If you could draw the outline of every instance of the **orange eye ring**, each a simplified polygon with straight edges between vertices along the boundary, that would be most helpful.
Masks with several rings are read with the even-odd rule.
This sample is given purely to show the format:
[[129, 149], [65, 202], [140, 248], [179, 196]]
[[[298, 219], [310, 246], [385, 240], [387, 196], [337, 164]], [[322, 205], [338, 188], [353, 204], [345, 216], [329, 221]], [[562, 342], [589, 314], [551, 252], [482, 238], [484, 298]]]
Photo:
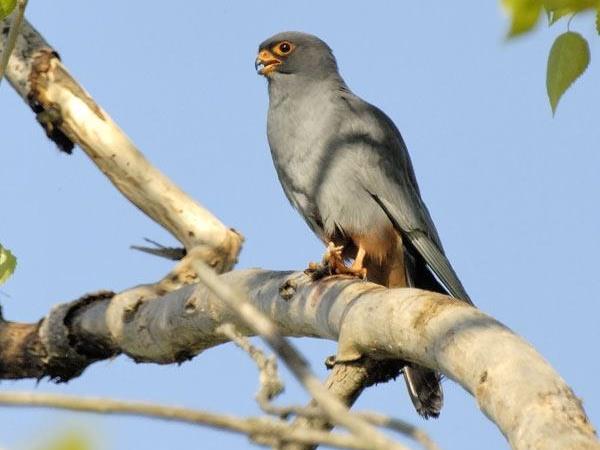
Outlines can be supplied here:
[[279, 56], [285, 56], [289, 54], [294, 50], [295, 46], [291, 42], [287, 41], [283, 41], [276, 44], [273, 48], [273, 53], [274, 53]]

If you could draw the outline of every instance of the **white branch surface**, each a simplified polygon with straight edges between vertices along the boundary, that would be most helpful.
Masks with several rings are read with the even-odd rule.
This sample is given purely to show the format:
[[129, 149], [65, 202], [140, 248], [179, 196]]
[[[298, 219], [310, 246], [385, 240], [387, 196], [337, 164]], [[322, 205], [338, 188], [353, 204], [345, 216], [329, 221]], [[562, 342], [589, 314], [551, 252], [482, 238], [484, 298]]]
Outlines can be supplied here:
[[[274, 321], [286, 336], [312, 336], [339, 341], [338, 360], [348, 361], [367, 354], [372, 357], [406, 359], [440, 371], [474, 395], [481, 409], [500, 429], [514, 449], [600, 449], [600, 445], [579, 400], [552, 367], [526, 342], [497, 321], [474, 308], [445, 296], [415, 289], [386, 289], [370, 283], [336, 277], [313, 283], [302, 273], [243, 270], [221, 275], [221, 279], [234, 289], [246, 293], [252, 304]], [[119, 349], [138, 360], [166, 363], [175, 362], [182, 353], [191, 356], [225, 341], [219, 328], [222, 323], [233, 323], [239, 331], [246, 334], [251, 333], [225, 305], [204, 287], [191, 285], [161, 297], [144, 298], [144, 288], [123, 292], [112, 299], [91, 304], [73, 317], [73, 325], [91, 335], [108, 337]], [[64, 323], [61, 316], [68, 308], [57, 307], [57, 318], [46, 320], [40, 331], [46, 346], [52, 347], [52, 336], [65, 334], [51, 329]]]
[[[30, 104], [34, 102], [47, 112], [51, 111], [58, 116], [57, 127], [74, 143], [80, 146], [97, 166], [123, 195], [156, 222], [164, 227], [189, 250], [193, 249], [204, 249], [203, 260], [220, 272], [228, 270], [235, 264], [243, 240], [240, 234], [226, 227], [211, 213], [186, 194], [160, 171], [150, 164], [129, 138], [110, 117], [73, 78], [40, 34], [25, 19], [7, 68], [6, 77], [20, 95]], [[0, 51], [7, 41], [0, 34]]]
[[253, 305], [242, 291], [221, 280], [211, 269], [202, 262], [198, 262], [196, 271], [201, 283], [233, 312], [238, 320], [252, 332], [260, 336], [286, 365], [295, 378], [299, 381], [315, 400], [324, 414], [331, 423], [345, 427], [367, 448], [375, 450], [405, 450], [405, 447], [391, 440], [366, 421], [349, 411], [347, 406], [337, 397], [329, 391], [313, 373], [308, 363], [290, 342], [283, 336], [275, 323]]

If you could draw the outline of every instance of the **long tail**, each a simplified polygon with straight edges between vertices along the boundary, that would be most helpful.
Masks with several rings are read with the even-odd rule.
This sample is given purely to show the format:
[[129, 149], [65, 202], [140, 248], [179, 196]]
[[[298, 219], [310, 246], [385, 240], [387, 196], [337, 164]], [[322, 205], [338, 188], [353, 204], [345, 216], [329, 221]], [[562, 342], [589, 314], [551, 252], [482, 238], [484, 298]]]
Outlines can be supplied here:
[[438, 373], [422, 367], [413, 365], [409, 363], [403, 368], [403, 372], [409, 395], [416, 410], [423, 418], [427, 419], [431, 417], [435, 418], [439, 417], [441, 409], [443, 405], [443, 393], [440, 382], [440, 377]]
[[[396, 251], [392, 251], [384, 263], [367, 259], [365, 263], [367, 268], [367, 276], [370, 281], [392, 288], [394, 287], [417, 286], [434, 290], [443, 289], [421, 261], [417, 261], [403, 246], [401, 238], [398, 234], [398, 241], [395, 247]], [[443, 393], [440, 382], [441, 378], [440, 374], [429, 369], [407, 362], [403, 370], [404, 376], [410, 397], [417, 412], [424, 418], [438, 418], [443, 404]]]
[[[423, 367], [408, 363], [403, 370], [404, 377], [410, 397], [414, 406], [417, 411], [423, 418], [427, 419], [431, 417], [435, 418], [439, 417], [443, 403], [443, 391], [441, 385], [441, 376], [439, 373]], [[403, 248], [404, 266], [408, 285], [439, 292], [446, 293], [444, 289], [431, 274], [422, 262], [416, 259], [406, 247]]]

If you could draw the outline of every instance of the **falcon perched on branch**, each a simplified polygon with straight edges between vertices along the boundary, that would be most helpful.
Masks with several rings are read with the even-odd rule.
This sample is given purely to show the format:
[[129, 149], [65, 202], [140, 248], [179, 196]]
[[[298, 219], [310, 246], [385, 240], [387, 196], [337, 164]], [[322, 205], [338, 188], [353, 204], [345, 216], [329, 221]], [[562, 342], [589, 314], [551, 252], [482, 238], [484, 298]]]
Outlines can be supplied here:
[[[316, 235], [328, 246], [326, 261], [332, 273], [347, 273], [365, 277], [370, 281], [389, 287], [415, 287], [449, 294], [471, 304], [469, 297], [444, 253], [438, 234], [421, 196], [405, 144], [396, 126], [382, 111], [352, 93], [340, 75], [336, 60], [327, 44], [315, 36], [297, 32], [283, 32], [260, 43], [256, 66], [259, 73], [267, 78], [269, 96], [268, 139], [275, 167], [286, 196], [303, 217]], [[403, 371], [409, 393], [417, 412], [426, 418], [439, 416], [443, 401], [439, 374], [408, 362]], [[351, 266], [346, 266], [345, 260], [353, 259]]]

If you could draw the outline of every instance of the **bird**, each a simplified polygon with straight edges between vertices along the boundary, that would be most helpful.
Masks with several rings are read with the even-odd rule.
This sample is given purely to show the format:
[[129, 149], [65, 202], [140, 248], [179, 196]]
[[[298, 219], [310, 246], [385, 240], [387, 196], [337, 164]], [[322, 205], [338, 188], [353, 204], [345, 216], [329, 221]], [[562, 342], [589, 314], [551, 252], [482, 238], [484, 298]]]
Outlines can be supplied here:
[[[267, 119], [267, 137], [275, 169], [287, 199], [327, 248], [324, 259], [334, 274], [351, 274], [387, 287], [414, 287], [447, 294], [470, 304], [471, 300], [444, 252], [438, 233], [421, 195], [406, 145], [397, 127], [387, 115], [352, 92], [340, 74], [337, 62], [330, 47], [317, 36], [301, 32], [288, 31], [277, 34], [260, 43], [255, 63], [256, 71], [267, 79], [269, 100]], [[443, 404], [441, 374], [407, 361], [402, 370], [409, 394], [417, 412], [424, 418], [438, 417]]]

